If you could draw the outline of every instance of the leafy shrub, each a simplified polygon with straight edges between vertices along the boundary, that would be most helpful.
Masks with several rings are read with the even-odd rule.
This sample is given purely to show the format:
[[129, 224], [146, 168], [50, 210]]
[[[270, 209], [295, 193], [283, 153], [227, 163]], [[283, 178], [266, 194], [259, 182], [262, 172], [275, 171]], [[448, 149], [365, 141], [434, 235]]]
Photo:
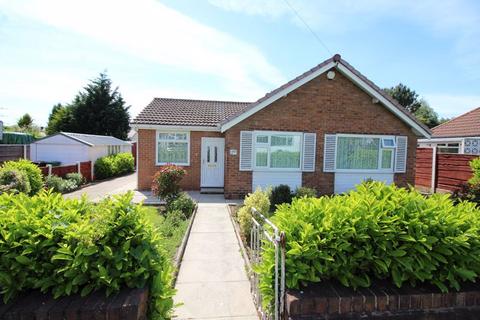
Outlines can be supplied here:
[[296, 189], [295, 193], [295, 197], [300, 197], [298, 198], [307, 197], [316, 197], [318, 193], [316, 189], [307, 187], [300, 187]]
[[70, 178], [64, 179], [58, 176], [54, 175], [48, 176], [45, 180], [45, 185], [47, 189], [53, 189], [54, 192], [64, 193], [73, 191], [79, 188], [81, 184], [77, 181], [83, 181], [83, 177], [77, 173], [66, 174], [67, 177], [70, 176]]
[[464, 183], [460, 185], [459, 189], [455, 190], [452, 195], [452, 199], [453, 198], [455, 202], [464, 201], [468, 201], [476, 203], [480, 206], [480, 182], [475, 184], [469, 183]]
[[131, 203], [132, 194], [122, 195], [94, 204], [84, 199], [80, 200], [64, 199], [61, 195], [43, 191], [35, 196], [1, 194], [0, 199], [0, 231], [0, 293], [5, 301], [9, 301], [22, 291], [39, 288], [42, 292], [50, 291], [56, 297], [79, 293], [84, 296], [98, 289], [105, 289], [108, 295], [124, 287], [137, 288], [150, 286], [149, 319], [161, 319], [168, 318], [173, 307], [172, 268], [169, 259], [161, 246], [162, 239], [147, 220], [140, 206]]
[[180, 186], [180, 182], [187, 172], [182, 168], [178, 166], [169, 164], [161, 168], [161, 170], [155, 173], [152, 183], [151, 189], [153, 194], [167, 201], [168, 202], [170, 198], [175, 198], [179, 194], [181, 190]]
[[134, 164], [134, 159], [132, 153], [119, 153], [115, 155], [114, 156], [115, 168], [116, 170], [115, 175], [121, 175], [129, 173], [134, 172], [135, 167]]
[[127, 152], [128, 153], [120, 153], [107, 156], [99, 158], [95, 161], [94, 167], [95, 177], [100, 180], [128, 173], [133, 172], [135, 168], [134, 165], [134, 159], [132, 154]]
[[66, 179], [69, 180], [73, 181], [77, 186], [80, 186], [85, 183], [85, 180], [82, 174], [80, 173], [67, 173], [65, 176]]
[[39, 167], [30, 161], [25, 159], [20, 159], [16, 161], [8, 161], [3, 164], [2, 168], [9, 169], [15, 169], [23, 172], [29, 181], [30, 187], [29, 195], [33, 195], [39, 192], [43, 187], [43, 176], [41, 171]]
[[270, 211], [274, 212], [277, 206], [277, 205], [285, 203], [291, 203], [293, 196], [291, 192], [290, 186], [281, 184], [273, 188], [271, 193], [270, 200]]
[[470, 161], [470, 166], [473, 172], [473, 177], [468, 181], [473, 185], [475, 185], [480, 184], [480, 157]]
[[94, 170], [95, 178], [100, 180], [105, 179], [111, 177], [113, 177], [117, 171], [115, 165], [114, 157], [112, 156], [106, 156], [97, 159], [94, 164]]
[[[327, 279], [338, 279], [344, 286], [361, 287], [368, 287], [373, 279], [388, 279], [400, 288], [405, 282], [414, 285], [419, 282], [426, 282], [437, 286], [443, 291], [453, 288], [458, 289], [462, 281], [475, 281], [480, 272], [480, 211], [473, 203], [462, 202], [455, 206], [449, 195], [435, 194], [427, 198], [413, 189], [409, 190], [392, 185], [388, 186], [380, 182], [360, 184], [357, 189], [346, 194], [330, 197], [294, 199], [291, 205], [285, 204], [279, 206], [272, 220], [286, 234], [286, 284], [288, 288], [297, 288], [302, 285]], [[272, 301], [273, 267], [275, 257], [273, 246], [266, 242], [262, 256], [263, 262], [255, 267], [262, 277], [260, 287], [264, 296], [265, 306], [269, 306]]]
[[257, 188], [254, 192], [247, 195], [244, 201], [244, 205], [238, 210], [237, 215], [237, 219], [239, 223], [240, 229], [242, 233], [248, 242], [250, 238], [250, 234], [252, 226], [252, 216], [251, 209], [255, 208], [261, 213], [266, 216], [269, 216], [270, 202], [270, 189], [264, 190]]
[[0, 194], [5, 193], [24, 193], [29, 194], [31, 190], [29, 181], [24, 172], [19, 170], [13, 169], [0, 168]]
[[192, 198], [186, 193], [182, 192], [176, 198], [168, 199], [171, 201], [167, 202], [166, 209], [169, 212], [178, 210], [182, 212], [184, 215], [186, 219], [190, 218], [196, 205]]
[[56, 175], [50, 175], [52, 176], [47, 176], [45, 180], [45, 186], [47, 189], [51, 189], [55, 192], [63, 193], [65, 191], [64, 188], [64, 179]]

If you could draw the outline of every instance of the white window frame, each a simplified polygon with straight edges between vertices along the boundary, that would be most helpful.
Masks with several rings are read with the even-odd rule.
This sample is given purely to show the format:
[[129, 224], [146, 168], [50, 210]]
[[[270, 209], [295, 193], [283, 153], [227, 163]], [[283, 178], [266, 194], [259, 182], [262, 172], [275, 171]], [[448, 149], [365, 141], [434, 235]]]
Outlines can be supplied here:
[[[356, 134], [336, 134], [335, 157], [335, 172], [344, 173], [394, 173], [394, 169], [396, 150], [396, 143], [394, 141], [395, 147], [383, 147], [383, 139], [392, 139], [396, 142], [395, 136], [385, 135]], [[377, 169], [338, 169], [337, 167], [338, 163], [337, 159], [338, 143], [338, 137], [345, 137], [368, 138], [376, 138], [380, 139], [379, 144], [379, 151], [377, 165]], [[387, 169], [382, 169], [382, 149], [389, 149], [393, 151], [391, 162], [391, 168]]]
[[[180, 166], [190, 166], [190, 132], [188, 131], [178, 131], [160, 130], [156, 130], [156, 137], [155, 142], [156, 140], [155, 149], [155, 162], [156, 166], [160, 166], [170, 164], [172, 164]], [[187, 162], [183, 163], [175, 162], [159, 162], [158, 156], [158, 146], [160, 141], [167, 142], [186, 142], [187, 144]], [[159, 136], [161, 133], [166, 134], [173, 134], [171, 133], [180, 134], [186, 134], [186, 140], [167, 140], [159, 139]]]
[[[256, 171], [269, 171], [292, 172], [302, 172], [303, 154], [303, 132], [281, 131], [254, 131], [253, 134], [253, 170]], [[270, 168], [270, 158], [271, 136], [274, 135], [281, 135], [298, 136], [300, 140], [300, 159], [298, 168]], [[262, 167], [261, 165], [259, 168], [256, 164], [256, 150], [257, 146], [261, 148], [268, 148], [267, 161], [267, 167]], [[268, 137], [268, 143], [257, 143], [257, 136], [261, 136], [266, 134]]]

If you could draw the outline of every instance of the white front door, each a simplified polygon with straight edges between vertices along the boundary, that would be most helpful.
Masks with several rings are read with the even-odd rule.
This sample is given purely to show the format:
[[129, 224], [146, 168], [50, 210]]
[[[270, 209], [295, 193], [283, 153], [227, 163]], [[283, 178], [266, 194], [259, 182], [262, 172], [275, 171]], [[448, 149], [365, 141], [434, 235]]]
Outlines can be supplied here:
[[201, 187], [224, 187], [224, 138], [212, 138], [202, 137], [201, 154]]

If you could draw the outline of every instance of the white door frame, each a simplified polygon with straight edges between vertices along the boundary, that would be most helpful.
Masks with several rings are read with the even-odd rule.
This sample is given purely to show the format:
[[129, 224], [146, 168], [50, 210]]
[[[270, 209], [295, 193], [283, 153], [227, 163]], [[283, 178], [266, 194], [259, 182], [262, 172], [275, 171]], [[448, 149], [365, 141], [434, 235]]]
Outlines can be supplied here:
[[[225, 148], [225, 139], [222, 137], [201, 137], [201, 179], [200, 186], [203, 187], [224, 188], [224, 178]], [[217, 158], [215, 160], [215, 155], [213, 151], [210, 155], [209, 163], [207, 157], [208, 148], [207, 144], [210, 142], [215, 147], [210, 150], [216, 150], [217, 154], [216, 153]]]

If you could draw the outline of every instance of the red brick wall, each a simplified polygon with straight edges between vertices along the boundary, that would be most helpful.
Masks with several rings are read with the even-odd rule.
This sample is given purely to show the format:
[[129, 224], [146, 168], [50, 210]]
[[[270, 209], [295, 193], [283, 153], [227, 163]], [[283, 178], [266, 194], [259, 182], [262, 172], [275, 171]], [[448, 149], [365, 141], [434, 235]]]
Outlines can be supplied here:
[[[155, 165], [156, 161], [155, 157], [156, 145], [156, 131], [149, 129], [138, 129], [138, 189], [145, 190], [150, 189], [153, 176], [161, 167]], [[206, 132], [194, 131], [190, 133], [190, 166], [183, 166], [187, 170], [187, 174], [182, 181], [181, 186], [184, 190], [200, 190], [201, 143], [201, 137], [222, 137], [222, 134], [217, 132]]]
[[382, 105], [372, 103], [372, 98], [337, 71], [335, 79], [330, 81], [326, 77], [326, 73], [318, 77], [228, 130], [225, 134], [226, 140], [226, 155], [225, 196], [229, 198], [241, 197], [252, 190], [252, 181], [251, 172], [239, 171], [239, 156], [230, 156], [227, 150], [234, 149], [240, 150], [239, 141], [240, 130], [264, 130], [317, 132], [316, 165], [315, 172], [309, 173], [303, 173], [302, 181], [305, 186], [313, 187], [323, 194], [333, 194], [334, 182], [334, 173], [322, 173], [324, 134], [329, 133], [386, 134], [408, 136], [407, 174], [395, 174], [395, 182], [400, 185], [414, 184], [414, 168], [417, 139], [410, 127], [400, 120]]

